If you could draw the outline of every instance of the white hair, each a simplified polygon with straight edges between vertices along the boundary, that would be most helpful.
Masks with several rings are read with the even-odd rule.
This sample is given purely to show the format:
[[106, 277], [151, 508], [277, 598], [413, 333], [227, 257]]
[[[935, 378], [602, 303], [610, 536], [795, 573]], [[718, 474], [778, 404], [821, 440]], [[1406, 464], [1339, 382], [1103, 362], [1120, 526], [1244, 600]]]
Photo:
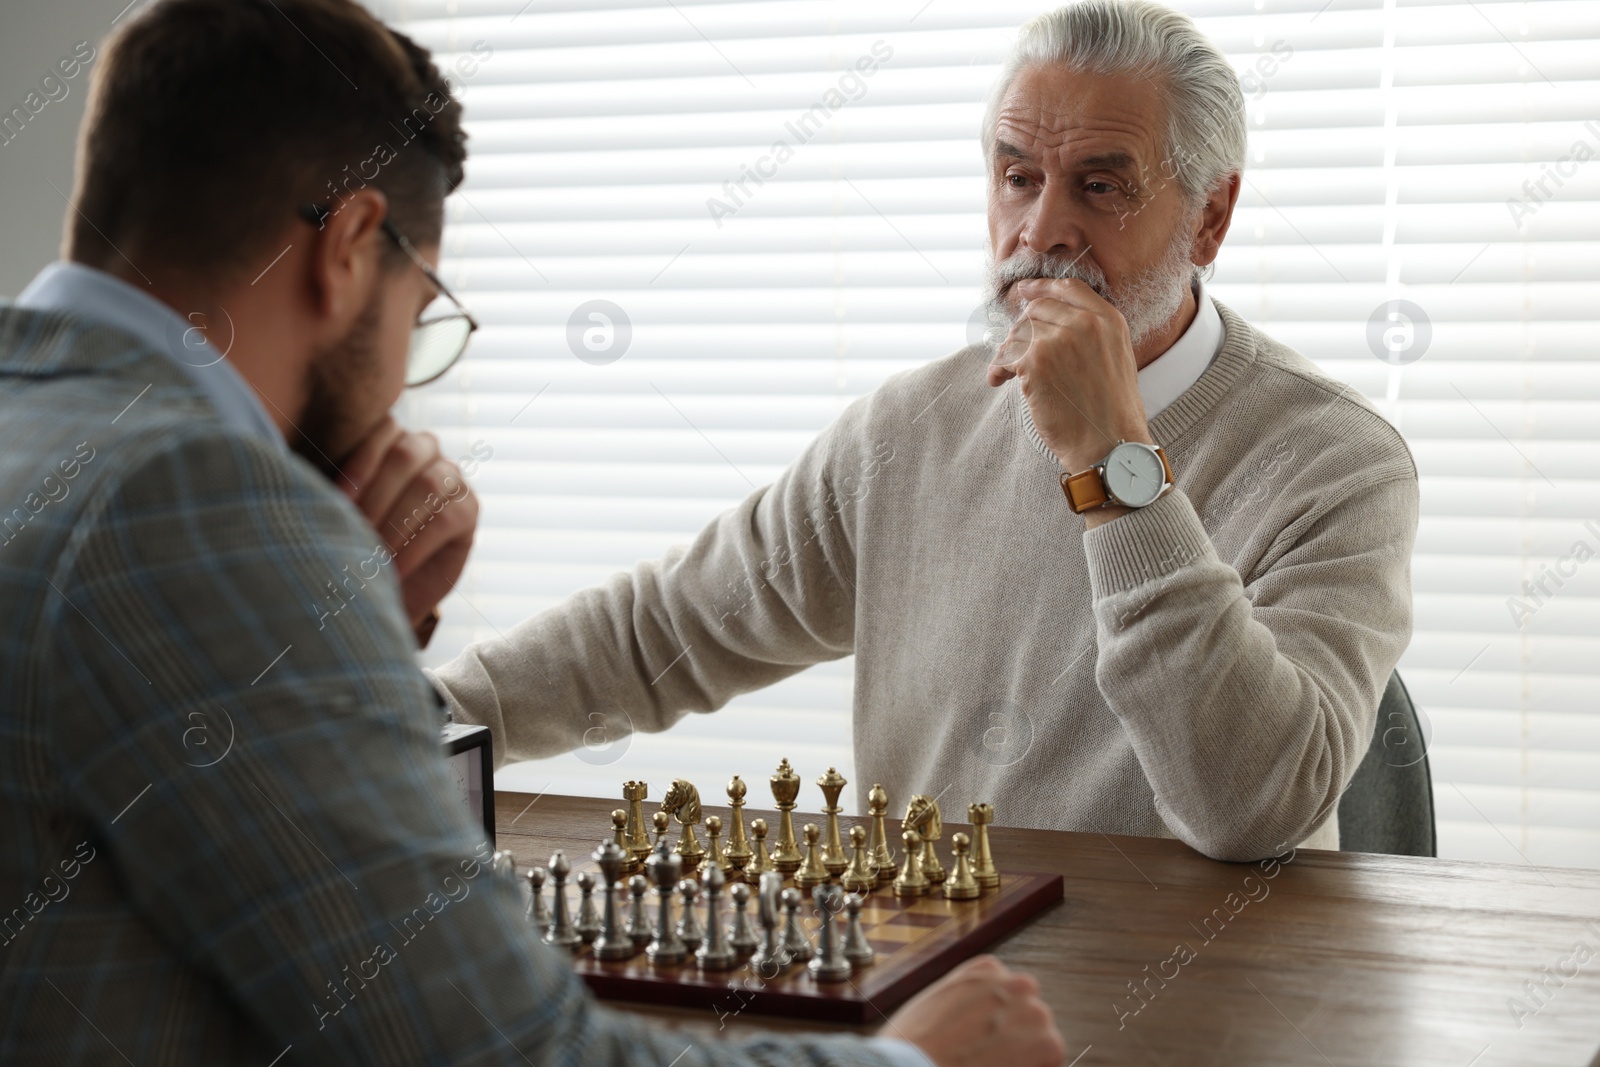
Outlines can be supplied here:
[[1202, 201], [1230, 174], [1243, 171], [1246, 155], [1246, 125], [1243, 94], [1238, 76], [1221, 51], [1183, 14], [1150, 0], [1080, 0], [1034, 18], [1024, 25], [989, 98], [982, 126], [982, 145], [986, 159], [992, 159], [999, 108], [1017, 74], [1034, 65], [1059, 65], [1081, 72], [1148, 77], [1161, 87], [1169, 111], [1164, 179], [1176, 178], [1190, 203]]

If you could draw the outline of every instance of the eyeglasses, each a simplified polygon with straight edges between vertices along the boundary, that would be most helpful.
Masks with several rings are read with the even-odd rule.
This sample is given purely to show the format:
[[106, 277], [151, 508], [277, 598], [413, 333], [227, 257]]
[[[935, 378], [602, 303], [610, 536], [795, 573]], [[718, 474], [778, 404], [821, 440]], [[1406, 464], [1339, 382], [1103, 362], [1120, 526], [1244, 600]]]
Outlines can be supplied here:
[[[460, 358], [479, 324], [448, 288], [436, 272], [386, 217], [381, 224], [382, 231], [396, 242], [438, 292], [438, 297], [429, 305], [413, 328], [404, 385], [411, 387], [427, 384], [444, 375]], [[327, 204], [306, 204], [297, 209], [301, 217], [320, 228], [334, 212]], [[440, 305], [443, 300], [454, 308], [453, 313]]]

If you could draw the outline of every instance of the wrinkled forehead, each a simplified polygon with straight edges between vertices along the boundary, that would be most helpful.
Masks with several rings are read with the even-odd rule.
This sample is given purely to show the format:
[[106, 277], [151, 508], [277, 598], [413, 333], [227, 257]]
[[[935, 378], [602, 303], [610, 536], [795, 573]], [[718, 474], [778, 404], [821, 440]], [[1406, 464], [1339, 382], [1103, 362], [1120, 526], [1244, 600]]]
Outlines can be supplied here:
[[1118, 163], [1136, 170], [1155, 169], [1166, 144], [1167, 107], [1158, 86], [1148, 79], [1070, 71], [1064, 68], [1036, 66], [1018, 72], [997, 109], [992, 162], [1002, 164], [1006, 158], [1020, 158], [1048, 169], [1061, 170]]

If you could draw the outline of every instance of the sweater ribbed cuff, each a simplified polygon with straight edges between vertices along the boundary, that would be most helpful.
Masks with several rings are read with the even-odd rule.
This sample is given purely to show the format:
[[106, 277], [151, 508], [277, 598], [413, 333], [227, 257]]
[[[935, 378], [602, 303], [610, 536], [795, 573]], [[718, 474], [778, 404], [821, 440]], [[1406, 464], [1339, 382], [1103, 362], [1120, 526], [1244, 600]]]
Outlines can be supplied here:
[[1188, 497], [1177, 488], [1147, 507], [1130, 512], [1085, 533], [1084, 542], [1093, 599], [1097, 601], [1106, 596], [1131, 589], [1170, 574], [1201, 559], [1214, 556], [1214, 548]]

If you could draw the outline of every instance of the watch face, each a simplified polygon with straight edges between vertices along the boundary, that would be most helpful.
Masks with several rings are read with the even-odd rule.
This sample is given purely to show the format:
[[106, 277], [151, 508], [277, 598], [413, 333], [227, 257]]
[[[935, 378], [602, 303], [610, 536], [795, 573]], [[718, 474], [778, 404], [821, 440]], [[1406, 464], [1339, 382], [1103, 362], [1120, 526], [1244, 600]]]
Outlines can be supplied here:
[[1152, 447], [1135, 443], [1122, 443], [1112, 450], [1104, 465], [1104, 482], [1111, 495], [1117, 503], [1135, 507], [1145, 507], [1159, 497], [1166, 481], [1165, 470], [1161, 460]]

